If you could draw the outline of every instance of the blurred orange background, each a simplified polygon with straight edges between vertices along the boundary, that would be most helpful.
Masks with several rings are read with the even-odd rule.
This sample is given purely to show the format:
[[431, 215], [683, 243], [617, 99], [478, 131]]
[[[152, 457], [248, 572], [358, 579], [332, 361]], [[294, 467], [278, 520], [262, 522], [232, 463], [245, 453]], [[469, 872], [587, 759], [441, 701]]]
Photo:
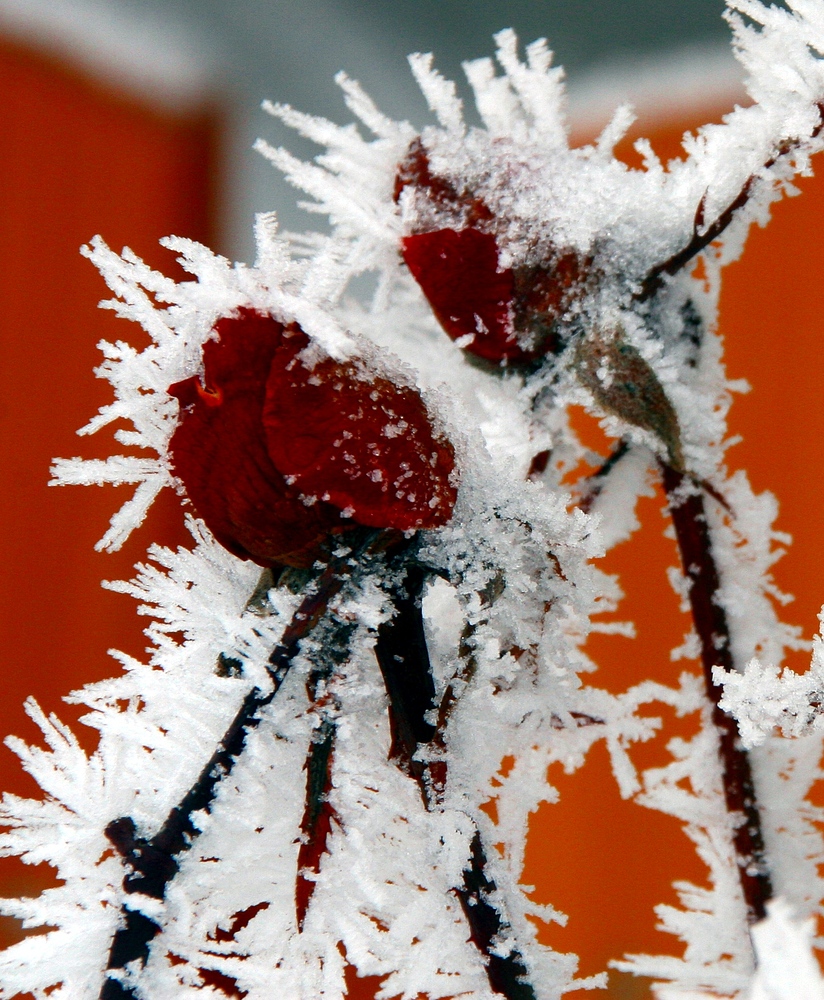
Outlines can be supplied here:
[[[127, 244], [151, 264], [175, 275], [174, 258], [156, 243], [170, 232], [214, 244], [222, 113], [206, 101], [183, 110], [158, 109], [25, 46], [0, 41], [4, 153], [0, 161], [0, 531], [0, 625], [5, 656], [0, 731], [37, 740], [37, 731], [22, 711], [23, 700], [33, 694], [44, 708], [73, 723], [80, 713], [60, 700], [63, 694], [118, 669], [105, 652], [112, 646], [140, 656], [146, 641], [132, 599], [100, 589], [100, 580], [127, 578], [151, 541], [185, 542], [178, 500], [163, 495], [139, 533], [116, 555], [95, 554], [93, 547], [122, 498], [112, 489], [49, 489], [46, 484], [53, 456], [101, 457], [109, 452], [108, 436], [78, 439], [74, 433], [109, 397], [108, 385], [92, 378], [100, 338], [141, 341], [141, 333], [94, 306], [108, 291], [92, 266], [77, 251], [98, 231], [115, 250]], [[784, 614], [811, 638], [824, 597], [821, 532], [824, 507], [824, 411], [818, 377], [824, 357], [820, 327], [820, 275], [824, 274], [824, 179], [804, 179], [801, 196], [776, 205], [769, 228], [752, 232], [743, 259], [727, 270], [720, 312], [729, 375], [749, 380], [753, 392], [735, 398], [730, 430], [744, 439], [728, 453], [731, 467], [748, 469], [755, 490], [771, 489], [781, 501], [778, 528], [794, 536], [794, 544], [775, 569], [778, 584], [797, 597]], [[543, 932], [553, 947], [582, 954], [581, 975], [592, 975], [626, 952], [679, 952], [679, 943], [655, 929], [654, 904], [674, 901], [673, 879], [703, 880], [704, 872], [676, 821], [620, 799], [601, 747], [575, 776], [550, 775], [562, 792], [561, 804], [543, 807], [533, 819], [525, 880], [535, 886], [535, 896], [570, 914], [568, 925]], [[595, 682], [617, 692], [647, 677], [673, 681], [685, 666], [668, 658], [688, 627], [664, 575], [677, 562], [674, 543], [664, 537], [661, 498], [641, 500], [643, 531], [611, 553], [604, 568], [620, 574], [626, 597], [617, 617], [635, 620], [638, 638], [595, 637], [591, 649], [601, 668]], [[721, 117], [726, 105], [697, 107], [673, 121], [639, 121], [633, 135], [646, 134], [663, 160], [679, 154], [682, 131]], [[38, 891], [50, 875], [6, 860], [0, 868], [3, 896]], [[25, 796], [38, 791], [7, 748], [0, 748], [0, 787]], [[648, 997], [648, 984], [612, 973], [609, 997]], [[642, 749], [645, 764], [664, 763], [663, 737]], [[351, 996], [371, 997], [378, 983], [351, 976]], [[8, 919], [1, 928], [10, 941], [19, 932]], [[635, 155], [628, 140], [620, 151], [633, 166]], [[802, 670], [806, 654], [796, 654], [791, 665]], [[91, 732], [75, 727], [91, 748]]]

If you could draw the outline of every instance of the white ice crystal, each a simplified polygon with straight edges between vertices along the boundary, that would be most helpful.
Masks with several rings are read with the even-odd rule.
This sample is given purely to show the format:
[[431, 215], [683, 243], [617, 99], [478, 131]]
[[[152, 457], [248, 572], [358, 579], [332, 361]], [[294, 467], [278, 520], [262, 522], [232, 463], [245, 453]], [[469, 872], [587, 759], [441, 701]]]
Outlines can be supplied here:
[[752, 934], [759, 963], [758, 971], [752, 984], [748, 1000], [821, 1000], [824, 996], [824, 979], [812, 950], [813, 924], [811, 920], [800, 923], [793, 919], [792, 910], [783, 899], [777, 898], [768, 906], [768, 916], [753, 928]]
[[[776, 728], [785, 736], [796, 737], [820, 730], [824, 725], [822, 721], [821, 702], [824, 695], [824, 641], [819, 634], [813, 641], [813, 653], [809, 670], [801, 675], [786, 667], [782, 669], [770, 663], [764, 664], [758, 659], [752, 658], [741, 673], [732, 673], [718, 669], [715, 678], [724, 688], [722, 706], [737, 719], [743, 741], [747, 747], [760, 746]], [[820, 618], [824, 625], [824, 609]]]

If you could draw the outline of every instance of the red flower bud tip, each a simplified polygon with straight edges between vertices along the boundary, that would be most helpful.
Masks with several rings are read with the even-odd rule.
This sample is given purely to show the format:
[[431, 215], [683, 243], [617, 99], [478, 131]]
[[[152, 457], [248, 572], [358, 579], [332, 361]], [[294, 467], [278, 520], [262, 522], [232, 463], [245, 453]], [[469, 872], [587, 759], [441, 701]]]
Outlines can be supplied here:
[[355, 364], [326, 360], [308, 369], [297, 356], [310, 342], [300, 328], [246, 308], [221, 320], [215, 326], [216, 337], [203, 347], [204, 375], [177, 382], [168, 391], [180, 401], [181, 414], [170, 444], [171, 464], [198, 513], [221, 544], [237, 555], [267, 565], [307, 566], [323, 555], [327, 535], [357, 524], [402, 530], [437, 527], [450, 519], [456, 491], [451, 482], [455, 455], [449, 442], [433, 432], [426, 410], [417, 392], [384, 379], [361, 376]]
[[436, 317], [450, 337], [475, 356], [496, 364], [525, 364], [562, 347], [555, 326], [587, 270], [575, 253], [559, 254], [545, 264], [501, 269], [498, 242], [493, 232], [495, 218], [484, 201], [465, 190], [460, 193], [452, 183], [433, 174], [424, 145], [416, 138], [397, 172], [395, 186], [396, 202], [407, 187], [422, 193], [437, 218], [448, 218], [454, 225], [416, 233], [402, 239], [403, 258], [428, 300]]
[[421, 398], [415, 390], [360, 371], [356, 363], [325, 360], [308, 369], [295, 357], [279, 350], [270, 371], [263, 417], [269, 454], [276, 468], [302, 493], [332, 504], [362, 525], [410, 530], [444, 525], [450, 518], [457, 494], [450, 478], [455, 465], [453, 448], [447, 439], [435, 434]]

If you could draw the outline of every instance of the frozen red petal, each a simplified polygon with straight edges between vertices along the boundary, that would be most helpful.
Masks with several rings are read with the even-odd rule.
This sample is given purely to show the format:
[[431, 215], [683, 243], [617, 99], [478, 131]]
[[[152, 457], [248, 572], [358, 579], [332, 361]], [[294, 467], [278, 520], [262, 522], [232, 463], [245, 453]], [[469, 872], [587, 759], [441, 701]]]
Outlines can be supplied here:
[[428, 200], [439, 208], [458, 215], [463, 226], [472, 226], [483, 220], [489, 221], [493, 218], [493, 214], [483, 200], [465, 189], [460, 191], [448, 180], [432, 172], [428, 154], [419, 136], [412, 141], [404, 159], [399, 165], [396, 175], [394, 189], [394, 200], [398, 203], [404, 190], [409, 187], [424, 192]]
[[353, 520], [363, 525], [409, 530], [439, 526], [449, 521], [457, 494], [451, 479], [455, 464], [453, 446], [434, 432], [425, 407], [417, 391], [379, 376], [365, 381], [350, 362], [343, 364], [327, 359], [310, 369], [280, 350], [273, 362], [267, 387], [264, 417], [269, 453], [275, 466], [300, 491], [335, 505]]
[[499, 255], [496, 240], [492, 234], [473, 228], [458, 230], [447, 229], [407, 236], [401, 241], [404, 260], [423, 291], [441, 325], [452, 339], [473, 338], [461, 343], [468, 352], [493, 363], [530, 361], [539, 353], [523, 348], [513, 324], [512, 308], [514, 292], [513, 272], [509, 269], [499, 270]]
[[459, 204], [462, 198], [450, 182], [431, 173], [428, 154], [420, 138], [416, 138], [412, 142], [403, 161], [399, 165], [396, 175], [393, 195], [394, 201], [398, 202], [405, 188], [412, 187], [425, 190], [430, 198], [440, 206], [450, 206]]
[[170, 460], [197, 512], [221, 544], [240, 557], [252, 559], [262, 565], [280, 564], [309, 565], [319, 554], [319, 545], [331, 529], [343, 527], [338, 511], [323, 504], [309, 506], [291, 489], [269, 459], [262, 422], [266, 383], [273, 356], [278, 349], [298, 351], [307, 343], [304, 335], [296, 328], [287, 328], [271, 317], [246, 309], [219, 321], [214, 330], [218, 337], [204, 345], [204, 379], [190, 378], [170, 387], [169, 392], [181, 401], [181, 414], [170, 444]]

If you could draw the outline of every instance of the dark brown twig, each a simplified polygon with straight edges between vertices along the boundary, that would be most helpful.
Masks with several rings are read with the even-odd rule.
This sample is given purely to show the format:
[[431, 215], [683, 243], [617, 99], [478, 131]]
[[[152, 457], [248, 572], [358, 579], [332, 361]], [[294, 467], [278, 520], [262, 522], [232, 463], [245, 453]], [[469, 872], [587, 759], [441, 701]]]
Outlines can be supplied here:
[[[231, 771], [246, 745], [247, 736], [259, 725], [262, 711], [274, 698], [286, 677], [303, 640], [307, 637], [325, 615], [330, 603], [339, 593], [362, 558], [385, 547], [388, 540], [386, 533], [371, 531], [362, 534], [358, 543], [331, 559], [301, 603], [269, 658], [268, 669], [272, 687], [265, 694], [256, 688], [249, 692], [211, 757], [192, 787], [171, 811], [158, 832], [150, 838], [140, 837], [132, 817], [122, 817], [109, 823], [105, 832], [130, 869], [122, 881], [125, 895], [139, 894], [159, 900], [164, 899], [166, 888], [179, 869], [179, 856], [191, 847], [200, 833], [195, 817], [198, 812], [211, 810], [220, 783]], [[113, 936], [106, 972], [123, 973], [132, 962], [142, 968], [147, 962], [151, 943], [162, 927], [149, 917], [124, 903], [121, 909], [121, 925]], [[135, 986], [108, 974], [101, 987], [100, 1000], [134, 1000], [138, 995]]]
[[305, 804], [301, 825], [301, 841], [298, 852], [295, 894], [297, 928], [302, 931], [316, 883], [312, 876], [319, 875], [323, 855], [327, 852], [328, 841], [336, 815], [329, 799], [332, 781], [332, 771], [337, 728], [335, 720], [325, 715], [313, 735], [305, 766], [307, 778]]
[[736, 825], [733, 837], [734, 847], [749, 923], [754, 923], [766, 916], [766, 905], [773, 893], [760, 817], [749, 758], [740, 741], [735, 720], [718, 707], [724, 690], [713, 682], [712, 672], [714, 665], [730, 670], [734, 668], [727, 617], [720, 600], [719, 572], [714, 559], [703, 494], [686, 474], [662, 464], [662, 477], [685, 575], [689, 583], [689, 598], [694, 625], [701, 644], [701, 658], [707, 694], [712, 706], [712, 716], [718, 735], [726, 807]]
[[307, 694], [318, 715], [319, 720], [312, 735], [304, 767], [306, 774], [306, 785], [303, 814], [300, 826], [300, 845], [298, 850], [295, 899], [297, 927], [302, 931], [324, 855], [328, 850], [328, 842], [337, 816], [330, 799], [337, 733], [338, 698], [327, 687], [337, 668], [343, 664], [349, 656], [351, 639], [356, 627], [356, 622], [335, 620], [328, 622], [323, 634], [316, 637], [317, 656], [313, 655], [313, 667], [307, 681]]
[[598, 469], [584, 480], [584, 488], [581, 496], [577, 503], [578, 507], [585, 512], [589, 513], [594, 503], [602, 491], [608, 477], [612, 471], [629, 450], [629, 444], [625, 439], [621, 439], [615, 449], [611, 452]]
[[[375, 650], [387, 691], [392, 739], [391, 752], [399, 767], [416, 780], [426, 809], [431, 810], [441, 807], [447, 776], [445, 728], [457, 700], [458, 676], [448, 685], [439, 705], [435, 722], [430, 721], [435, 701], [435, 688], [424, 629], [422, 598], [426, 575], [420, 567], [410, 566], [403, 581], [391, 594], [395, 615], [380, 627]], [[510, 932], [510, 926], [493, 897], [497, 886], [488, 874], [488, 862], [480, 833], [476, 830], [471, 843], [470, 854], [463, 872], [463, 885], [455, 890], [464, 911], [471, 939], [483, 957], [491, 989], [509, 1000], [536, 1000], [534, 991], [527, 980], [528, 970], [519, 949], [513, 948], [503, 956], [495, 949]], [[474, 673], [476, 663], [471, 640], [474, 628], [469, 624], [462, 635], [460, 680], [464, 685]], [[485, 599], [489, 604], [502, 591], [503, 581], [497, 577]]]
[[[746, 205], [750, 198], [754, 187], [760, 175], [754, 174], [748, 178], [737, 195], [716, 218], [711, 224], [704, 229], [704, 216], [706, 204], [706, 191], [700, 200], [695, 213], [692, 238], [683, 248], [648, 273], [642, 282], [639, 290], [633, 297], [635, 301], [640, 303], [650, 300], [663, 286], [665, 277], [674, 275], [722, 234], [734, 219], [737, 212]], [[782, 157], [787, 155], [800, 146], [802, 139], [788, 139], [779, 144], [775, 152], [764, 164], [762, 170], [768, 170]], [[810, 134], [809, 139], [816, 138], [824, 127], [824, 103], [817, 103], [820, 121]]]
[[428, 779], [427, 766], [415, 757], [419, 747], [429, 745], [435, 733], [435, 727], [427, 718], [434, 705], [435, 688], [425, 635], [422, 607], [422, 600], [426, 574], [420, 566], [409, 566], [400, 585], [392, 589], [390, 596], [394, 611], [393, 617], [379, 627], [375, 650], [388, 698], [391, 743], [390, 756], [404, 772], [414, 778], [419, 785], [427, 808], [432, 804], [432, 792]]
[[496, 953], [495, 947], [510, 928], [492, 899], [496, 889], [495, 882], [487, 875], [487, 861], [480, 833], [476, 830], [470, 845], [470, 858], [464, 873], [463, 886], [456, 890], [470, 929], [470, 938], [486, 960], [487, 975], [492, 990], [510, 1000], [535, 1000], [535, 992], [526, 978], [528, 971], [520, 953], [516, 948], [503, 956]]

